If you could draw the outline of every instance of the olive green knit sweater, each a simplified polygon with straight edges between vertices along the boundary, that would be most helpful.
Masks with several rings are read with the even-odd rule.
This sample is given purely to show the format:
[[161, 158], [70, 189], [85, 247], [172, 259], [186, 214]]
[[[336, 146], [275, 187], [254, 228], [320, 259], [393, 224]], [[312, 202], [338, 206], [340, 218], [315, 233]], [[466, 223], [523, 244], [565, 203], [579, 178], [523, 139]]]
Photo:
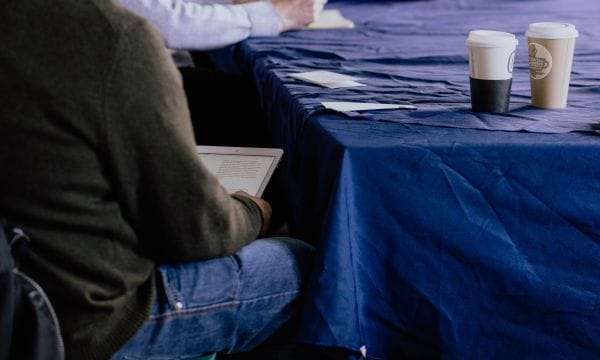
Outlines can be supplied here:
[[59, 317], [69, 359], [106, 359], [132, 336], [148, 317], [154, 294], [154, 269], [158, 262], [186, 262], [231, 254], [255, 238], [261, 227], [260, 210], [249, 199], [229, 196], [200, 162], [195, 152], [191, 125], [180, 77], [161, 40], [146, 22], [124, 11], [109, 0], [1, 0], [0, 6], [0, 213], [32, 235], [32, 244], [24, 269], [46, 289]]

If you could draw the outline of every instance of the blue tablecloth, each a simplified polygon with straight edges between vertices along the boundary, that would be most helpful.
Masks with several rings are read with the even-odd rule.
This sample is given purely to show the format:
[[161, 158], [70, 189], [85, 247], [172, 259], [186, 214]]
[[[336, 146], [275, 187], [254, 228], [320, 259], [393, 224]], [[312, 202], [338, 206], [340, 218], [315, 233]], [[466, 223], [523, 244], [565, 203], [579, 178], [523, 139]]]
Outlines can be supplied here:
[[[600, 137], [594, 132], [600, 120], [600, 2], [577, 0], [498, 1], [470, 0], [437, 0], [421, 2], [367, 1], [333, 1], [328, 4], [356, 22], [356, 29], [290, 32], [276, 38], [253, 39], [212, 54], [220, 67], [252, 72], [278, 146], [285, 148], [284, 170], [294, 210], [292, 224], [305, 238], [318, 241], [318, 259], [304, 304], [299, 339], [309, 343], [361, 350], [371, 359], [426, 358], [469, 359], [600, 359]], [[579, 30], [568, 107], [563, 110], [543, 110], [530, 107], [525, 29], [530, 22], [561, 21], [575, 24]], [[469, 29], [489, 29], [512, 32], [519, 39], [510, 112], [506, 114], [477, 114], [470, 112], [468, 66], [464, 41]], [[318, 69], [330, 70], [362, 78], [367, 87], [329, 90], [289, 78], [288, 73]], [[366, 101], [412, 103], [419, 109], [340, 114], [323, 110], [320, 101]]]

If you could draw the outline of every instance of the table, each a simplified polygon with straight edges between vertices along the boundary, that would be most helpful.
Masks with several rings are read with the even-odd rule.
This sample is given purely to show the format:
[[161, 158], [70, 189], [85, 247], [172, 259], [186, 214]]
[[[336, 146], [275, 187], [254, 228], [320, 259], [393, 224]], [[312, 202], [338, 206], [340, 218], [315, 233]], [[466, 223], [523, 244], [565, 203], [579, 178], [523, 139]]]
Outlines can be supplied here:
[[[336, 8], [357, 24], [355, 29], [290, 32], [276, 38], [258, 38], [212, 53], [213, 60], [225, 71], [251, 71], [277, 145], [285, 150], [283, 168], [293, 207], [292, 227], [301, 237], [318, 243], [317, 261], [302, 310], [302, 326], [297, 338], [305, 343], [348, 348], [373, 359], [424, 358], [469, 359], [493, 358], [578, 359], [600, 358], [600, 140], [595, 130], [600, 117], [600, 2], [578, 0], [500, 1], [469, 0], [401, 1], [329, 1], [327, 8]], [[528, 23], [550, 20], [574, 23], [579, 31], [567, 110], [544, 110], [531, 108], [525, 32]], [[477, 114], [470, 112], [468, 68], [464, 41], [470, 29], [491, 29], [515, 33], [519, 41], [509, 114]], [[295, 80], [287, 73], [320, 69], [361, 77], [368, 87], [329, 90]], [[322, 109], [320, 101], [366, 101], [410, 103], [419, 107], [413, 111], [377, 111], [341, 114]]]

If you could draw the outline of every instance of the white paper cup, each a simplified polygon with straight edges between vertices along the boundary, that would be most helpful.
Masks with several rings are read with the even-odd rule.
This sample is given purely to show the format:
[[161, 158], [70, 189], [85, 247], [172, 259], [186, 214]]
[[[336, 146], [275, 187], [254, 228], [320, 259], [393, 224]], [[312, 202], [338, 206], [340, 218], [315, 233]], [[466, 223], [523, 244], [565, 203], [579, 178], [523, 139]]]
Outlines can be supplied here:
[[478, 112], [508, 112], [509, 104], [512, 81], [512, 76], [515, 52], [518, 41], [514, 35], [509, 33], [489, 30], [475, 30], [470, 32], [466, 42], [469, 54], [469, 69], [472, 110]]

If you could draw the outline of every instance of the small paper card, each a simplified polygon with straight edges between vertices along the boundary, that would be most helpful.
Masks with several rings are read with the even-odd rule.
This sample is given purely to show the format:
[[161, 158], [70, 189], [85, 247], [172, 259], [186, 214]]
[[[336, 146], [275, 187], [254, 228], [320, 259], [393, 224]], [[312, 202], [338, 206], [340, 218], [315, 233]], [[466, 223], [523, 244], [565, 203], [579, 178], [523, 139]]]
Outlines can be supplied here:
[[290, 77], [329, 88], [337, 88], [361, 86], [367, 86], [356, 81], [361, 79], [346, 75], [328, 71], [320, 70], [316, 71], [312, 71], [299, 73], [293, 73], [289, 74]]
[[348, 28], [354, 28], [354, 23], [350, 20], [344, 17], [339, 10], [335, 9], [330, 9], [326, 10], [322, 10], [316, 17], [315, 21], [307, 26], [308, 29], [325, 29]]
[[341, 112], [358, 111], [374, 110], [393, 109], [416, 109], [416, 107], [412, 105], [404, 104], [390, 104], [372, 103], [350, 102], [322, 102], [321, 104], [326, 108]]

